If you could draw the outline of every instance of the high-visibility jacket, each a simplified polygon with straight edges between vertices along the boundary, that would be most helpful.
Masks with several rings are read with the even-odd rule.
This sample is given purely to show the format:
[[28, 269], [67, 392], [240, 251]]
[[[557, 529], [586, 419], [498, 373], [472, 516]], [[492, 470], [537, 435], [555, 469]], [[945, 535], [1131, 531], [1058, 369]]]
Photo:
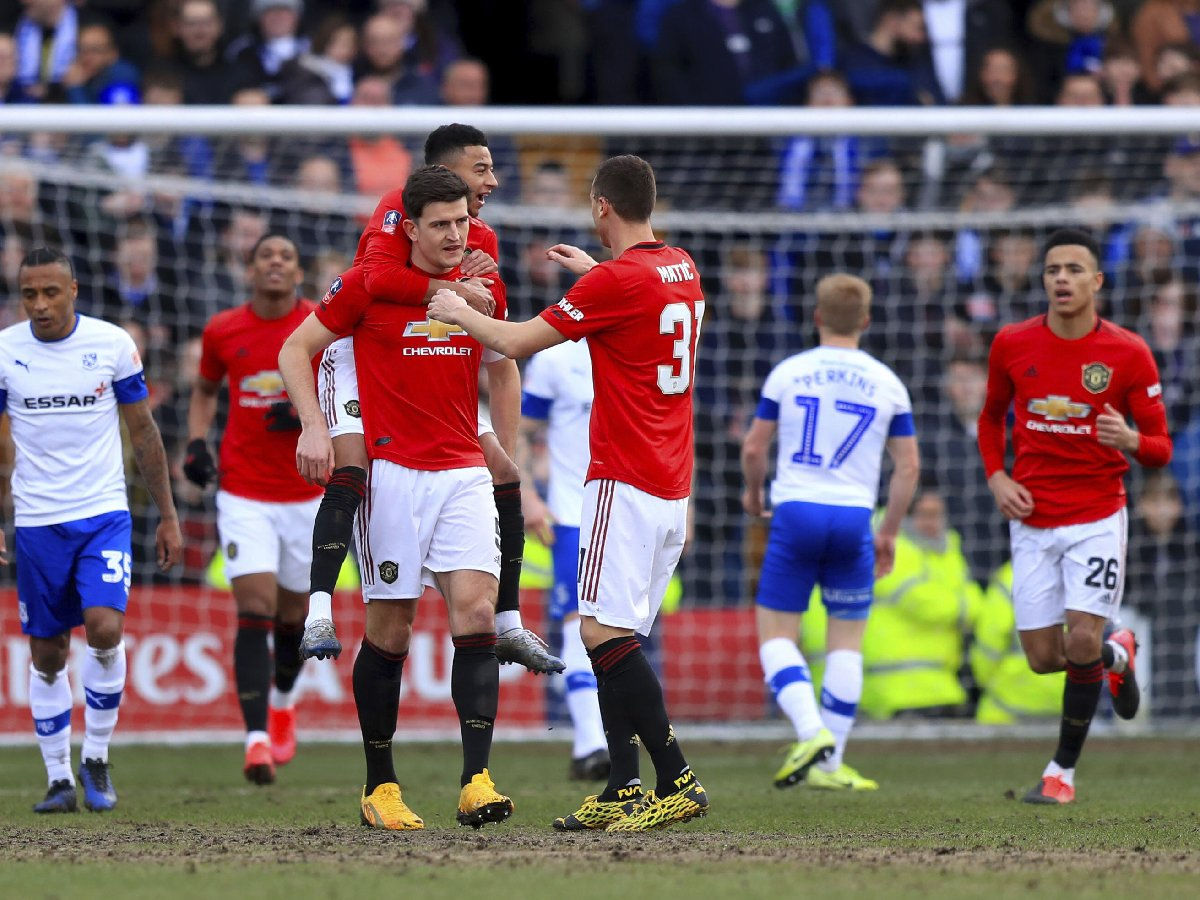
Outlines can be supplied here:
[[989, 583], [975, 627], [975, 638], [970, 651], [970, 661], [973, 674], [982, 691], [976, 714], [977, 721], [986, 724], [1008, 724], [1023, 718], [1056, 717], [1061, 713], [1065, 673], [1037, 674], [1029, 666], [1017, 634], [1011, 594], [1012, 578], [1012, 563], [1007, 563], [994, 573]]

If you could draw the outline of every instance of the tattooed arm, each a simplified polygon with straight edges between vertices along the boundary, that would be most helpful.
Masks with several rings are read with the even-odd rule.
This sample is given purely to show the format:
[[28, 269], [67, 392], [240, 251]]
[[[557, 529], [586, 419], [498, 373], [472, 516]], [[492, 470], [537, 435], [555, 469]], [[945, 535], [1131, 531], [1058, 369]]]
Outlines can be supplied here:
[[170, 487], [167, 458], [160, 434], [151, 414], [147, 400], [143, 399], [136, 402], [120, 405], [121, 413], [129, 432], [136, 464], [158, 508], [160, 520], [156, 533], [156, 557], [159, 568], [165, 572], [177, 563], [181, 556], [182, 540], [179, 522]]

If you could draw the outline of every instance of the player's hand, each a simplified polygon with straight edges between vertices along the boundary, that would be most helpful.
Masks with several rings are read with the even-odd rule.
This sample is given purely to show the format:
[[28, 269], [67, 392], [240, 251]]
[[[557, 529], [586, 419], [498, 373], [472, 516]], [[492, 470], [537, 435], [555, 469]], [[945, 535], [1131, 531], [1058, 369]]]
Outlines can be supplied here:
[[182, 469], [187, 479], [200, 488], [204, 488], [212, 481], [216, 474], [216, 467], [215, 462], [203, 438], [198, 438], [189, 442], [186, 449], [186, 454]]
[[267, 431], [272, 432], [298, 431], [302, 428], [302, 424], [292, 403], [287, 400], [281, 400], [271, 405], [263, 416], [267, 422]]
[[428, 308], [428, 318], [452, 325], [459, 325], [462, 312], [468, 308], [466, 300], [455, 291], [440, 288], [431, 299]]
[[1034, 506], [1032, 495], [1024, 486], [1015, 481], [1003, 471], [996, 471], [987, 482], [999, 510], [1006, 518], [1020, 520], [1025, 518], [1033, 512]]
[[1125, 417], [1110, 404], [1106, 402], [1104, 412], [1097, 415], [1096, 422], [1097, 438], [1100, 444], [1118, 449], [1130, 453], [1136, 453], [1139, 442], [1139, 433], [1127, 424]]
[[483, 279], [477, 278], [465, 278], [457, 282], [453, 292], [465, 300], [467, 305], [478, 312], [489, 317], [493, 315], [495, 308], [495, 298], [487, 286], [492, 282], [488, 279]]
[[298, 473], [310, 483], [322, 486], [326, 485], [333, 472], [334, 464], [334, 453], [332, 441], [327, 428], [322, 423], [322, 427], [303, 429], [297, 441], [296, 462]]
[[160, 571], [167, 572], [182, 559], [182, 538], [180, 526], [177, 518], [162, 519], [156, 530], [156, 559]]
[[562, 244], [557, 244], [546, 250], [547, 258], [557, 263], [579, 277], [587, 272], [599, 263], [581, 249], [572, 245]]
[[555, 541], [555, 535], [553, 529], [554, 519], [547, 506], [534, 489], [522, 490], [522, 510], [526, 531], [534, 536], [546, 547], [552, 547]]
[[895, 536], [876, 533], [874, 537], [875, 561], [874, 577], [878, 579], [891, 573], [894, 566], [895, 550]]
[[755, 489], [747, 487], [742, 493], [742, 505], [745, 512], [752, 517], [763, 518], [770, 518], [770, 513], [766, 510], [765, 501], [765, 488], [761, 486]]
[[498, 272], [499, 268], [496, 260], [481, 250], [474, 250], [468, 247], [464, 252], [464, 258], [458, 269], [466, 278], [483, 276]]

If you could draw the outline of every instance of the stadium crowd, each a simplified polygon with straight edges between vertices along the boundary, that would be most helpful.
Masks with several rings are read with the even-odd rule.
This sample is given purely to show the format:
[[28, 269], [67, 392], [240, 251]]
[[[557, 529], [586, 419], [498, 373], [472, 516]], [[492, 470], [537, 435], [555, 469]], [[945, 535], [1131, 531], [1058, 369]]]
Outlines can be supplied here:
[[[738, 450], [768, 370], [809, 341], [811, 328], [802, 310], [817, 279], [835, 269], [860, 273], [875, 290], [874, 318], [864, 346], [898, 373], [911, 390], [926, 475], [920, 500], [930, 508], [904, 532], [914, 554], [949, 554], [962, 594], [944, 620], [957, 636], [950, 671], [964, 666], [965, 632], [975, 632], [974, 663], [988, 626], [986, 597], [1003, 587], [1007, 535], [976, 459], [975, 422], [982, 403], [988, 343], [1000, 325], [1035, 314], [1044, 305], [1038, 249], [1044, 226], [877, 229], [869, 216], [900, 221], [907, 210], [1009, 213], [1068, 206], [1102, 239], [1105, 315], [1147, 338], [1160, 369], [1176, 451], [1175, 462], [1134, 489], [1128, 603], [1154, 621], [1155, 671], [1176, 673], [1160, 694], [1169, 714], [1200, 713], [1195, 687], [1179, 688], [1178, 672], [1194, 670], [1197, 612], [1184, 587], [1200, 544], [1200, 270], [1200, 138], [881, 138], [865, 136], [525, 142], [517, 135], [491, 135], [502, 202], [538, 208], [579, 208], [586, 174], [609, 152], [637, 152], [655, 165], [664, 208], [697, 211], [696, 225], [671, 237], [694, 250], [710, 300], [696, 380], [697, 441], [696, 534], [683, 564], [685, 604], [741, 604], [750, 599], [765, 534], [740, 513]], [[448, 121], [487, 103], [856, 106], [1059, 104], [1063, 106], [1200, 105], [1200, 2], [1076, 0], [579, 0], [575, 2], [471, 3], [440, 0], [154, 0], [27, 0], [0, 13], [0, 102], [7, 104], [266, 104], [445, 105]], [[81, 310], [124, 324], [144, 352], [155, 415], [172, 459], [181, 458], [203, 322], [245, 298], [245, 254], [264, 233], [292, 236], [304, 258], [304, 296], [318, 297], [351, 256], [362, 222], [346, 201], [352, 194], [374, 198], [403, 182], [420, 155], [417, 143], [393, 136], [301, 140], [103, 135], [78, 138], [36, 134], [0, 136], [0, 284], [12, 299], [18, 263], [36, 245], [62, 246], [77, 264]], [[543, 248], [560, 241], [596, 249], [587, 234], [539, 224], [498, 229], [511, 316], [522, 321], [558, 299], [570, 279], [544, 259]], [[209, 500], [177, 477], [185, 537], [184, 579], [199, 580], [215, 545]], [[706, 222], [707, 210], [847, 214], [837, 233], [784, 226], [741, 235]], [[138, 188], [147, 175], [293, 190], [297, 203], [216, 201], [199, 191]], [[135, 543], [143, 546], [139, 575], [152, 578], [153, 519], [148, 496], [134, 497]], [[47, 175], [70, 163], [74, 179]], [[957, 692], [940, 707], [961, 707]], [[9, 301], [3, 323], [19, 314]]]

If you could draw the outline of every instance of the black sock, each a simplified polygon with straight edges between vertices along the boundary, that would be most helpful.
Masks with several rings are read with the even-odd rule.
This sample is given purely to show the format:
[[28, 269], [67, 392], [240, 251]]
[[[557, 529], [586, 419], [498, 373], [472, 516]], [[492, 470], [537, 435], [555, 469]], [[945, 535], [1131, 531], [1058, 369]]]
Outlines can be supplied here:
[[253, 614], [239, 614], [234, 645], [234, 670], [236, 687], [245, 725], [247, 731], [266, 731], [268, 695], [271, 678], [271, 664], [267, 637], [274, 624], [272, 617]]
[[459, 717], [463, 748], [463, 768], [460, 785], [465, 785], [488, 765], [498, 702], [499, 666], [495, 653], [496, 636], [493, 632], [453, 636], [454, 652], [451, 677], [452, 698]]
[[1102, 642], [1101, 651], [1101, 661], [1105, 669], [1110, 669], [1113, 665], [1115, 661], [1115, 653], [1112, 645], [1106, 640]]
[[303, 634], [303, 623], [286, 623], [277, 618], [274, 623], [274, 680], [276, 688], [283, 693], [290, 692], [294, 686], [303, 664], [300, 654], [300, 647]]
[[1081, 665], [1067, 661], [1059, 744], [1053, 758], [1058, 765], [1064, 768], [1074, 768], [1079, 757], [1101, 693], [1104, 672], [1102, 661], [1098, 659], [1093, 662]]
[[366, 484], [366, 471], [353, 465], [335, 469], [326, 488], [314, 522], [312, 563], [310, 570], [310, 592], [333, 593], [339, 573], [345, 559], [352, 536], [354, 515], [365, 494]]
[[403, 668], [407, 653], [397, 655], [384, 652], [364, 638], [353, 668], [352, 682], [354, 695], [363, 741], [367, 772], [365, 789], [368, 796], [380, 784], [397, 781], [392, 754], [392, 740], [396, 727]]
[[496, 612], [519, 611], [519, 585], [523, 560], [524, 540], [524, 522], [521, 504], [520, 481], [493, 486], [494, 494], [498, 515], [501, 562]]
[[597, 681], [598, 700], [611, 762], [609, 779], [605, 789], [599, 796], [600, 802], [613, 802], [626, 797], [622, 792], [635, 785], [640, 786], [639, 740], [635, 726], [627, 708], [620, 702], [618, 693], [610, 687], [606, 671], [598, 661], [599, 657], [623, 642], [637, 638], [619, 638], [600, 645], [588, 652]]

